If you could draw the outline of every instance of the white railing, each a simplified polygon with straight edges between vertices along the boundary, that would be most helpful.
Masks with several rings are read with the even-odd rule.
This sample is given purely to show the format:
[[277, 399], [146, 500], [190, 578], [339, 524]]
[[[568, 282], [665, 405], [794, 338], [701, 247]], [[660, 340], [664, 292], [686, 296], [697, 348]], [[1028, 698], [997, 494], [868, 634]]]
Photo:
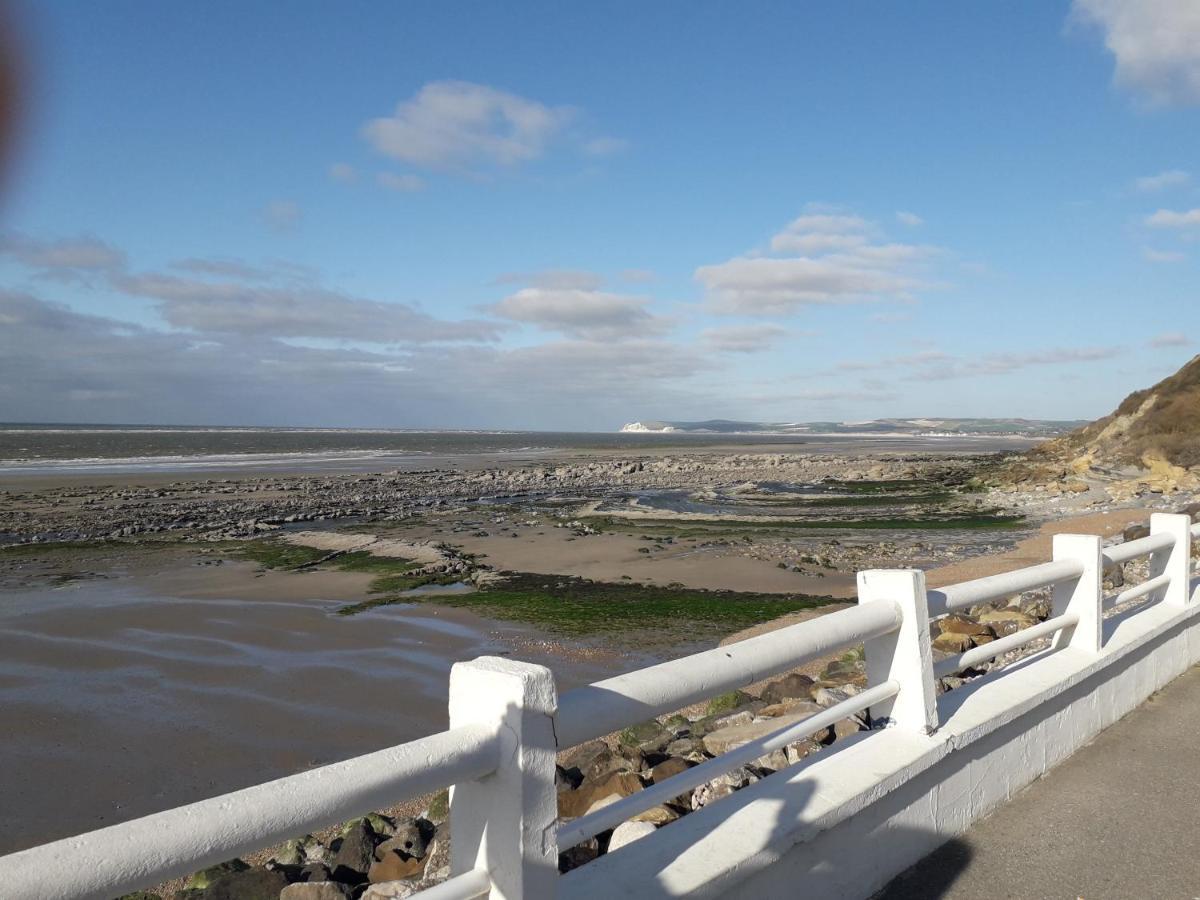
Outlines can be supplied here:
[[[938, 729], [937, 679], [1053, 635], [1056, 645], [1100, 652], [1105, 606], [1143, 599], [1184, 607], [1192, 604], [1191, 544], [1200, 531], [1185, 515], [1154, 514], [1149, 537], [1105, 548], [1097, 535], [1056, 535], [1052, 562], [928, 591], [922, 571], [880, 570], [858, 573], [859, 605], [763, 635], [581, 687], [558, 698], [551, 673], [544, 667], [487, 657], [453, 666], [450, 682], [450, 730], [403, 745], [0, 858], [0, 892], [13, 898], [108, 898], [189, 873], [214, 863], [450, 785], [453, 829], [450, 879], [419, 894], [426, 900], [465, 900], [472, 897], [549, 898], [558, 894], [558, 854], [649, 809], [853, 715], [868, 711], [873, 724], [930, 733]], [[851, 698], [569, 822], [559, 823], [555, 779], [556, 752], [737, 688], [743, 688], [861, 642], [865, 646], [868, 686]], [[955, 610], [1046, 587], [1053, 588], [1052, 617], [1038, 624], [934, 663], [930, 637], [932, 620]], [[1104, 562], [1121, 563], [1149, 555], [1147, 581], [1109, 599], [1102, 592]]]

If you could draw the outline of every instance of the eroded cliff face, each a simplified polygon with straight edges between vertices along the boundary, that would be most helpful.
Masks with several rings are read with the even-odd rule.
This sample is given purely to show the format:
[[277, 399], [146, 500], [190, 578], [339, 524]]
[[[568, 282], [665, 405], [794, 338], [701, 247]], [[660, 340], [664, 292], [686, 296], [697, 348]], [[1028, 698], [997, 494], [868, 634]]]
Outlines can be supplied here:
[[1044, 443], [1018, 457], [1011, 458], [992, 475], [995, 483], [1014, 486], [1055, 485], [1067, 492], [1084, 491], [1100, 482], [1114, 499], [1124, 499], [1146, 490], [1158, 492], [1193, 491], [1200, 489], [1200, 356], [1196, 356], [1172, 376], [1127, 397], [1113, 413], [1071, 433]]

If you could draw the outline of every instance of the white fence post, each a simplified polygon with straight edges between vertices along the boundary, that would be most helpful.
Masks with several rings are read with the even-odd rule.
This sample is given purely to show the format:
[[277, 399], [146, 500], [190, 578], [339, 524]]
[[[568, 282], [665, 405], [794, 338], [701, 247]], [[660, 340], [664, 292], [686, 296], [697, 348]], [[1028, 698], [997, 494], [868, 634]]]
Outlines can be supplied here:
[[1150, 516], [1150, 533], [1155, 534], [1168, 533], [1174, 537], [1174, 544], [1170, 548], [1152, 553], [1149, 562], [1149, 578], [1167, 574], [1170, 579], [1169, 585], [1158, 593], [1164, 603], [1177, 606], [1186, 606], [1190, 600], [1191, 516], [1184, 514], [1171, 514], [1155, 513]]
[[1074, 627], [1060, 631], [1053, 639], [1052, 646], [1057, 648], [1065, 645], [1095, 653], [1101, 649], [1103, 616], [1103, 541], [1099, 535], [1057, 534], [1052, 539], [1052, 555], [1054, 561], [1073, 560], [1082, 564], [1083, 572], [1078, 579], [1054, 585], [1052, 596], [1052, 615], [1056, 617], [1068, 613], [1078, 615], [1078, 622]]
[[936, 692], [930, 635], [930, 625], [924, 572], [915, 570], [868, 570], [857, 573], [859, 604], [893, 601], [900, 609], [903, 617], [899, 630], [865, 641], [865, 650], [868, 684], [873, 687], [893, 679], [900, 687], [898, 695], [869, 709], [871, 719], [886, 718], [897, 726], [931, 734], [938, 726]]
[[487, 869], [492, 883], [491, 900], [541, 900], [554, 897], [558, 875], [556, 827], [557, 811], [555, 768], [557, 745], [553, 724], [558, 699], [552, 673], [546, 667], [491, 657], [455, 664], [450, 672], [449, 727], [484, 721], [497, 725], [500, 746], [498, 771], [476, 781], [461, 783], [451, 788], [451, 873], [457, 875], [475, 869]]

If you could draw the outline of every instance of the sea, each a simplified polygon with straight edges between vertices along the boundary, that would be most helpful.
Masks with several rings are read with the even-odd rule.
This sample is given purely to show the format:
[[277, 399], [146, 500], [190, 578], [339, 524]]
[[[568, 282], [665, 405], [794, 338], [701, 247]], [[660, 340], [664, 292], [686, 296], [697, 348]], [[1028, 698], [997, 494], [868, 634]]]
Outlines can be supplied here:
[[737, 446], [757, 451], [850, 453], [931, 451], [936, 452], [996, 452], [1023, 449], [1036, 441], [1004, 436], [875, 434], [869, 435], [809, 435], [717, 433], [565, 432], [486, 430], [434, 430], [47, 424], [0, 423], [0, 477], [281, 471], [323, 473], [411, 470], [467, 463], [543, 457], [574, 451], [640, 451]]

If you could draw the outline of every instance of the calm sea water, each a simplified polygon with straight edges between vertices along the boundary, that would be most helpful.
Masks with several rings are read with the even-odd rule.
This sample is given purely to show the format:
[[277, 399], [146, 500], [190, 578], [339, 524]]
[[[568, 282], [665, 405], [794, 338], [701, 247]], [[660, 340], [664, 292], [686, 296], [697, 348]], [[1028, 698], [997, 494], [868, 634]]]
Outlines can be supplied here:
[[426, 431], [392, 430], [54, 425], [0, 424], [0, 475], [244, 470], [277, 468], [293, 471], [375, 471], [440, 465], [456, 459], [502, 455], [535, 456], [562, 451], [678, 449], [682, 451], [709, 446], [742, 445], [764, 450], [827, 452], [861, 452], [929, 450], [979, 452], [1020, 449], [1033, 442], [993, 437], [800, 436], [766, 435], [542, 432], [514, 431]]

